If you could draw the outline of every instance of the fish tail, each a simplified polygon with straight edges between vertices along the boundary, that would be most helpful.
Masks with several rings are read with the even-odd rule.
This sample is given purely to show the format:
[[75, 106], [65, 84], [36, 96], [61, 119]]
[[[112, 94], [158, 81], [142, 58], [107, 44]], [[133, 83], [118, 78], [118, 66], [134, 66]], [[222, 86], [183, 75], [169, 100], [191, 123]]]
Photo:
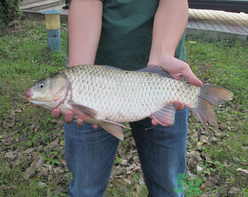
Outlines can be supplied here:
[[218, 128], [218, 124], [216, 118], [214, 110], [213, 105], [219, 105], [227, 101], [232, 99], [233, 93], [230, 91], [224, 88], [207, 84], [203, 84], [202, 88], [201, 86], [200, 94], [198, 98], [198, 104], [197, 108], [190, 108], [190, 109], [198, 118], [210, 135], [211, 135], [211, 133], [208, 127], [207, 123], [211, 124], [212, 125], [216, 128]]

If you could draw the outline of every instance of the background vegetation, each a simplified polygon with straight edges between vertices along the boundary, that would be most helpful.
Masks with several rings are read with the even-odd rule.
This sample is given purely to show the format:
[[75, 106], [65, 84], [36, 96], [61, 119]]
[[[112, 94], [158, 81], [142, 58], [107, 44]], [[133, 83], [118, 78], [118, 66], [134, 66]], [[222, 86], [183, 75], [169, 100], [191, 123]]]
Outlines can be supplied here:
[[22, 0], [1, 0], [0, 5], [0, 27], [5, 27], [7, 26], [13, 21], [20, 18], [21, 14], [19, 12], [19, 6]]
[[[63, 24], [61, 28], [61, 53], [50, 53], [47, 44], [47, 38], [44, 21], [22, 21], [16, 30], [7, 35], [0, 37], [0, 164], [0, 196], [36, 197], [41, 196], [66, 196], [67, 188], [72, 174], [67, 170], [64, 154], [63, 120], [52, 120], [49, 110], [34, 108], [24, 97], [23, 92], [35, 82], [65, 67], [67, 34], [67, 25]], [[185, 196], [248, 196], [248, 114], [248, 46], [247, 42], [227, 40], [218, 42], [207, 40], [203, 37], [187, 37], [186, 46], [188, 56], [187, 60], [196, 74], [203, 82], [221, 86], [231, 90], [234, 94], [233, 100], [215, 108], [219, 125], [219, 130], [211, 129], [215, 136], [210, 138], [202, 126], [194, 116], [190, 115], [187, 148], [187, 172], [183, 183], [185, 187]], [[106, 196], [131, 196], [135, 197], [146, 196], [147, 192], [131, 132], [126, 131], [125, 138], [120, 144]]]

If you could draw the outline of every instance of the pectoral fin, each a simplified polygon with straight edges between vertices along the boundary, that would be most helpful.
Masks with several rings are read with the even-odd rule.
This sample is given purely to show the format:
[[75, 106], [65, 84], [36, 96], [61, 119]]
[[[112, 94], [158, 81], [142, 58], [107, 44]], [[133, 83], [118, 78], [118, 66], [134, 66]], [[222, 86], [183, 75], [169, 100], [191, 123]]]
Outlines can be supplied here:
[[73, 103], [75, 102], [69, 101], [68, 103], [73, 107], [73, 111], [78, 117], [79, 118], [83, 119], [86, 122], [93, 124], [98, 124], [104, 129], [116, 137], [121, 140], [123, 140], [123, 131], [122, 127], [125, 128], [129, 128], [124, 125], [125, 124], [119, 123], [118, 123], [107, 120], [96, 119], [97, 115], [96, 109], [95, 111], [94, 109], [81, 105]]
[[76, 115], [77, 113], [78, 118], [80, 118], [84, 120], [92, 119], [96, 118], [97, 114], [96, 110], [93, 109], [82, 105], [77, 104], [71, 101], [69, 101], [68, 104], [69, 104], [73, 107], [73, 111]]
[[166, 126], [173, 125], [175, 121], [175, 116], [176, 110], [174, 104], [170, 104], [165, 107], [165, 108], [158, 111], [150, 115], [150, 119], [151, 118], [157, 122], [158, 123], [164, 126]]

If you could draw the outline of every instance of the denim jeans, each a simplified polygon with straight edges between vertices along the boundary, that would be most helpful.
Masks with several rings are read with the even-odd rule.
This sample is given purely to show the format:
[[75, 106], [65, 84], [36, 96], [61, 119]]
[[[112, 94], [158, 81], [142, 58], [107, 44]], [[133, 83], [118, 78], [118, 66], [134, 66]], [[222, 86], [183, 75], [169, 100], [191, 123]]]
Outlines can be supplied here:
[[[175, 122], [172, 126], [166, 127], [159, 125], [153, 127], [150, 117], [141, 121], [130, 123], [137, 148], [146, 184], [149, 192], [148, 197], [180, 197], [184, 194], [173, 191], [173, 188], [179, 188], [181, 192], [182, 184], [178, 185], [179, 183], [177, 179], [179, 173], [185, 173], [186, 165], [186, 143], [188, 124], [187, 122], [189, 110], [186, 108], [185, 110], [176, 112]], [[81, 127], [77, 126], [75, 122], [71, 124], [65, 124], [65, 140], [66, 162], [68, 167], [72, 173], [73, 178], [69, 185], [68, 194], [71, 197], [103, 197], [105, 192], [114, 162], [119, 140], [104, 130], [99, 125], [98, 129], [93, 129], [90, 123]]]

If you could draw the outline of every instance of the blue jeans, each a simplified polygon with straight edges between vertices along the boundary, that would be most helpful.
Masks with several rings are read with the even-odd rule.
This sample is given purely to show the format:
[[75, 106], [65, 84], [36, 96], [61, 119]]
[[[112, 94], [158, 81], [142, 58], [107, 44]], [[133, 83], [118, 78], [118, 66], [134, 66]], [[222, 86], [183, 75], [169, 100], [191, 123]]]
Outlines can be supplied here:
[[[184, 194], [173, 191], [173, 188], [179, 188], [178, 191], [182, 191], [182, 184], [177, 180], [179, 173], [185, 173], [186, 167], [186, 143], [188, 124], [187, 122], [189, 110], [177, 111], [174, 124], [168, 127], [164, 127], [160, 125], [148, 130], [145, 128], [151, 128], [152, 126], [150, 117], [141, 121], [130, 123], [137, 148], [146, 184], [149, 192], [148, 197], [180, 197]], [[69, 185], [68, 194], [71, 197], [103, 197], [105, 192], [114, 162], [119, 140], [104, 130], [99, 125], [98, 129], [93, 129], [90, 123], [81, 127], [77, 126], [75, 122], [71, 124], [65, 124], [65, 142], [66, 162], [68, 167], [72, 173], [73, 178]]]

